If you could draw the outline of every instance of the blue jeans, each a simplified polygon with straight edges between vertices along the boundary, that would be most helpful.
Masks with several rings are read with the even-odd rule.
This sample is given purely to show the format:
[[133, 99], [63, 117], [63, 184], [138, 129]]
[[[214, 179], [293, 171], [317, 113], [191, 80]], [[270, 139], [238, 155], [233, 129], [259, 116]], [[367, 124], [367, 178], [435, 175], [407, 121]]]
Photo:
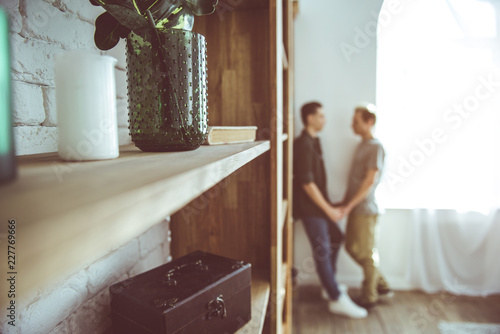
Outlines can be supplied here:
[[343, 240], [343, 234], [337, 224], [323, 217], [302, 217], [302, 219], [307, 235], [311, 245], [317, 273], [323, 286], [332, 300], [337, 300], [340, 295], [340, 292], [336, 278], [336, 266], [338, 254]]

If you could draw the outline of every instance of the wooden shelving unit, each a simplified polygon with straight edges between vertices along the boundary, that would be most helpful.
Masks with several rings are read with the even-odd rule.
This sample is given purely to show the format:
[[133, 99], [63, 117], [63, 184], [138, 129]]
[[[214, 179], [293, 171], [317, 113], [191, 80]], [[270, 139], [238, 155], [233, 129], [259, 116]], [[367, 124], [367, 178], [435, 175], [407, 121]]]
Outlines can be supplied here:
[[[19, 179], [13, 183], [0, 188], [0, 220], [16, 219], [18, 223], [19, 270], [23, 274], [18, 286], [23, 293], [40, 288], [57, 278], [72, 274], [133, 239], [166, 217], [171, 216], [171, 255], [176, 258], [195, 250], [202, 250], [252, 263], [252, 320], [239, 333], [291, 334], [291, 305], [292, 231], [291, 212], [292, 208], [293, 96], [293, 3], [289, 0], [245, 0], [234, 6], [205, 17], [197, 17], [194, 30], [203, 34], [208, 42], [208, 83], [210, 125], [244, 126], [254, 125], [258, 126], [257, 142], [218, 146], [204, 146], [194, 151], [173, 153], [144, 153], [131, 146], [122, 148], [119, 159], [77, 163], [60, 161], [56, 154], [45, 154], [19, 158]], [[0, 232], [7, 232], [5, 223]]]
[[257, 271], [252, 274], [252, 298], [252, 317], [251, 321], [239, 330], [236, 334], [261, 333], [263, 330], [266, 314], [267, 307], [269, 299], [270, 291], [269, 281], [264, 273]]
[[291, 333], [292, 298], [291, 293], [292, 246], [293, 242], [291, 215], [292, 206], [293, 110], [293, 13], [294, 3], [290, 0], [245, 0], [234, 6], [223, 6], [225, 10], [210, 16], [197, 18], [194, 29], [205, 36], [208, 44], [208, 80], [210, 125], [237, 126], [257, 125], [257, 139], [270, 140], [270, 151], [238, 171], [222, 182], [221, 190], [217, 196], [205, 196], [186, 205], [196, 209], [197, 214], [187, 216], [182, 210], [172, 216], [171, 228], [172, 234], [171, 253], [176, 258], [198, 249], [251, 262], [253, 269], [263, 274], [270, 289], [264, 326], [262, 330], [250, 324], [245, 327], [248, 333], [266, 333], [274, 334]]

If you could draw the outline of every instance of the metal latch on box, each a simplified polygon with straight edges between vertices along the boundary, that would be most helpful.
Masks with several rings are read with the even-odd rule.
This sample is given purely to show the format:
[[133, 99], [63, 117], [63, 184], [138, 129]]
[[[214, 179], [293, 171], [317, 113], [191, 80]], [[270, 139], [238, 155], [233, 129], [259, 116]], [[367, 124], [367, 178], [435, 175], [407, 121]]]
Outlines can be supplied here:
[[209, 310], [207, 314], [207, 320], [210, 320], [216, 317], [220, 317], [222, 319], [226, 317], [227, 315], [225, 304], [222, 294], [215, 299], [209, 302], [207, 306]]

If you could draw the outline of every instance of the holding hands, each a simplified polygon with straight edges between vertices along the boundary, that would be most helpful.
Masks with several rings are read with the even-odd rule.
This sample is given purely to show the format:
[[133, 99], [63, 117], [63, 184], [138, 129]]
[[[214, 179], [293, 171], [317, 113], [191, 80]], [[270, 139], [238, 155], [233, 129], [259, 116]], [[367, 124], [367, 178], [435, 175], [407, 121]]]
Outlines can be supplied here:
[[332, 206], [329, 206], [326, 212], [327, 216], [333, 221], [337, 223], [339, 221], [345, 217], [349, 212], [348, 207], [346, 206], [336, 206], [330, 205]]

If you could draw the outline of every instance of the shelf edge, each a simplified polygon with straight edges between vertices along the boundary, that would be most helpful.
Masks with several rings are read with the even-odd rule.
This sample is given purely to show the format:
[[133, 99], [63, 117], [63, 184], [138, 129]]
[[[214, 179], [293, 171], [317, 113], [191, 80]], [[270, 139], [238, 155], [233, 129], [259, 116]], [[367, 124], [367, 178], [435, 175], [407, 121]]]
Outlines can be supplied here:
[[[137, 237], [169, 215], [175, 212], [235, 171], [268, 151], [270, 146], [269, 142], [263, 142], [250, 148], [178, 175], [106, 199], [95, 203], [37, 221], [28, 223], [20, 218], [19, 232], [20, 238], [19, 245], [23, 250], [19, 260], [24, 279], [20, 282], [20, 290], [28, 292], [65, 278], [82, 269]], [[195, 191], [183, 192], [178, 190], [188, 183], [196, 187]]]
[[264, 325], [267, 307], [269, 301], [270, 291], [270, 284], [265, 277], [264, 272], [257, 271], [252, 274], [252, 290], [251, 294], [252, 298], [252, 319], [248, 323], [238, 330], [235, 334], [242, 334], [247, 333], [258, 334], [262, 333]]

